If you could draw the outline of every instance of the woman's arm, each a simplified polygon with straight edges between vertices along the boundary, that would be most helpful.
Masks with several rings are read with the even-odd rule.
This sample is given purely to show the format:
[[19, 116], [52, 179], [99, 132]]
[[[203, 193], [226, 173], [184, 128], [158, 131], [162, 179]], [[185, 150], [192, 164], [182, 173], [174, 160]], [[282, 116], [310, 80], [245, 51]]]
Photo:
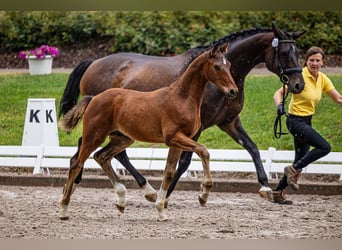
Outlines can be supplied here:
[[[284, 94], [283, 95], [284, 89], [282, 86], [281, 88], [280, 88], [275, 92], [273, 97], [275, 105], [277, 106], [283, 102], [283, 98]], [[285, 90], [285, 96], [287, 93], [287, 87]]]
[[335, 88], [333, 89], [327, 93], [331, 98], [333, 100], [337, 103], [341, 105], [342, 105], [342, 96]]

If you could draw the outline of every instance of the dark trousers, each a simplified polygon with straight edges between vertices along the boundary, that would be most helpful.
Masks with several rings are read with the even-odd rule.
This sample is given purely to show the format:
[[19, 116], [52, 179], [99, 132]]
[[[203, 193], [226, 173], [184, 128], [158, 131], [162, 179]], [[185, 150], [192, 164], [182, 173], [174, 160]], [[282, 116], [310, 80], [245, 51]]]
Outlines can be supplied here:
[[[294, 138], [295, 158], [292, 166], [296, 169], [301, 169], [307, 166], [311, 163], [315, 161], [328, 154], [331, 150], [331, 146], [318, 132], [313, 129], [311, 124], [312, 116], [307, 116], [303, 117], [291, 115], [289, 114], [286, 120], [286, 124], [289, 131], [293, 136]], [[288, 186], [286, 176], [284, 175], [279, 182], [275, 190], [285, 189], [286, 186]], [[312, 151], [309, 147], [313, 147]]]

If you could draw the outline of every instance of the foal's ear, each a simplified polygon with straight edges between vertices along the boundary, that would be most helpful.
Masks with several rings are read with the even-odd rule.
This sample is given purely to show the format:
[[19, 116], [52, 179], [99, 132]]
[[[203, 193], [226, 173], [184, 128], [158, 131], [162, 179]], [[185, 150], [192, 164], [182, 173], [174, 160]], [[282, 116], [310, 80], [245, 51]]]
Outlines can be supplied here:
[[224, 54], [228, 53], [228, 43], [224, 43], [220, 48], [220, 51]]
[[218, 51], [224, 54], [228, 52], [228, 43], [224, 43], [223, 45], [219, 43], [218, 43], [214, 45], [210, 52], [210, 56], [214, 56]]
[[220, 45], [221, 44], [218, 43], [214, 44], [214, 45], [211, 49], [209, 55], [211, 57], [215, 55], [215, 53], [218, 53], [216, 52], [220, 49]]

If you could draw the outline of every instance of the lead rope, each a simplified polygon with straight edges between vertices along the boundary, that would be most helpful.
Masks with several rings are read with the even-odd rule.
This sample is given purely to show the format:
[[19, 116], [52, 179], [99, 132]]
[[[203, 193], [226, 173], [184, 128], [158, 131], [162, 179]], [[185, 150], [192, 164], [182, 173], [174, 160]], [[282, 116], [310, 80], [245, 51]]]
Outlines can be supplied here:
[[[275, 138], [279, 139], [282, 135], [285, 135], [289, 133], [285, 132], [282, 132], [282, 124], [281, 119], [284, 114], [277, 114], [277, 116], [274, 123], [274, 134]], [[283, 96], [281, 104], [282, 104], [282, 110], [285, 110], [285, 105], [286, 99], [288, 95], [288, 93], [285, 94], [285, 84], [283, 84]], [[287, 116], [286, 112], [285, 115]]]
[[[297, 72], [302, 72], [302, 69], [298, 67], [299, 68], [292, 68], [284, 69], [282, 62], [279, 55], [278, 48], [279, 43], [295, 43], [295, 41], [293, 40], [281, 40], [280, 42], [278, 38], [274, 38], [272, 41], [272, 46], [275, 50], [274, 57], [278, 56], [278, 62], [280, 70], [280, 79], [283, 84], [283, 91], [282, 110], [284, 110], [285, 111], [285, 102], [288, 95], [288, 91], [285, 95], [285, 85], [289, 84], [289, 79], [288, 74], [291, 74]], [[275, 138], [279, 139], [282, 135], [289, 134], [282, 132], [281, 117], [283, 114], [278, 115], [278, 113], [275, 121], [274, 124], [274, 132]], [[286, 111], [285, 113], [286, 117], [287, 116]]]

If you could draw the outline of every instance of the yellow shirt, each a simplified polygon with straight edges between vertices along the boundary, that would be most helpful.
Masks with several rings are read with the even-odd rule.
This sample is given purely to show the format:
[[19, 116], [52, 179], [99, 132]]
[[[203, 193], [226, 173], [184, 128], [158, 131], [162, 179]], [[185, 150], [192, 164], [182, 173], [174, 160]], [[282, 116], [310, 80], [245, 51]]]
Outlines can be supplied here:
[[333, 89], [334, 89], [333, 83], [331, 81], [324, 73], [321, 72], [320, 71], [316, 82], [315, 78], [311, 74], [307, 67], [304, 67], [302, 73], [304, 79], [305, 85], [304, 89], [301, 93], [297, 94], [292, 94], [291, 100], [289, 106], [289, 114], [300, 116], [307, 116], [315, 114], [315, 108], [319, 102], [322, 96], [322, 92], [327, 93]]

